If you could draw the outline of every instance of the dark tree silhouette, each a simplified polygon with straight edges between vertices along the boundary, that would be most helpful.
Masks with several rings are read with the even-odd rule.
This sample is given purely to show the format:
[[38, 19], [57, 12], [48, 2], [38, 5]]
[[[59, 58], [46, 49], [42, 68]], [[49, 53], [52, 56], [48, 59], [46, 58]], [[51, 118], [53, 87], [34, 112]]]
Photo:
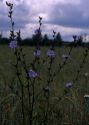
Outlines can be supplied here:
[[49, 45], [50, 43], [50, 42], [49, 38], [47, 34], [46, 33], [43, 37], [43, 45]]
[[56, 44], [59, 46], [63, 45], [62, 44], [62, 40], [63, 42], [60, 32], [58, 32], [55, 39], [56, 39]]
[[38, 29], [34, 32], [36, 33], [32, 35], [32, 40], [33, 44], [37, 46], [38, 45], [42, 43], [43, 37], [40, 30]]
[[80, 46], [81, 46], [83, 41], [82, 36], [79, 36], [78, 38], [77, 45]]

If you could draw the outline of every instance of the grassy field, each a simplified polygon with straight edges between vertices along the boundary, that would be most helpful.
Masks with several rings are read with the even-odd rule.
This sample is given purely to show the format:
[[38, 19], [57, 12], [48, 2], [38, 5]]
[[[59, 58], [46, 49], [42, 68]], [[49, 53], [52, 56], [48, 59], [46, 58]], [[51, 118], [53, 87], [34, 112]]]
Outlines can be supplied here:
[[[44, 96], [43, 88], [47, 83], [48, 77], [48, 73], [49, 61], [50, 61], [47, 56], [47, 51], [50, 47], [42, 47], [41, 50], [41, 56], [39, 61], [36, 65], [37, 70], [39, 73], [39, 77], [35, 82], [34, 92], [35, 92], [34, 97], [35, 99], [33, 115], [33, 125], [88, 125], [89, 123], [89, 100], [88, 98], [84, 98], [84, 95], [89, 94], [89, 53], [84, 64], [79, 73], [78, 78], [71, 89], [65, 89], [65, 84], [71, 82], [75, 79], [76, 75], [81, 63], [84, 58], [85, 48], [80, 47], [74, 48], [73, 49], [70, 55], [72, 59], [68, 59], [67, 62], [61, 70], [61, 71], [57, 73], [53, 80], [49, 85], [50, 89], [50, 91], [49, 100], [48, 98]], [[15, 73], [15, 69], [12, 65], [16, 63], [16, 58], [12, 50], [6, 45], [0, 45], [0, 121], [0, 125], [22, 125], [22, 113], [20, 95], [21, 97], [21, 87], [19, 83], [18, 79]], [[70, 49], [70, 47], [56, 47], [56, 56], [54, 62], [53, 61], [51, 72], [54, 73], [58, 70], [59, 64], [63, 64], [63, 60], [62, 56], [63, 54], [67, 54]], [[25, 58], [26, 60], [26, 64], [29, 70], [31, 68], [30, 65], [33, 59], [34, 59], [33, 55], [34, 47], [30, 47], [26, 46], [22, 48], [25, 54], [26, 54]], [[24, 87], [24, 103], [25, 121], [25, 125], [28, 125], [29, 121], [29, 115], [28, 96], [27, 89], [28, 88]], [[22, 81], [24, 86], [28, 85], [24, 76], [25, 75], [22, 68], [21, 67], [22, 75], [21, 79]], [[30, 91], [32, 91], [32, 87], [30, 87]]]

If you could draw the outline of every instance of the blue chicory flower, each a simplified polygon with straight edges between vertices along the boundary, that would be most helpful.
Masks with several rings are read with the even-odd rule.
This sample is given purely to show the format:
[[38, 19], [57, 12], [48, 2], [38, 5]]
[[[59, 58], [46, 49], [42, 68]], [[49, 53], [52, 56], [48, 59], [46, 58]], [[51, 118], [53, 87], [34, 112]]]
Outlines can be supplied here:
[[29, 77], [34, 78], [36, 78], [38, 76], [37, 72], [33, 71], [35, 70], [30, 69], [28, 72]]
[[54, 58], [56, 54], [55, 55], [55, 51], [50, 49], [50, 50], [47, 51], [47, 53], [48, 57], [53, 58]]
[[73, 85], [73, 83], [69, 82], [70, 83], [66, 83], [65, 88], [71, 88]]
[[36, 29], [35, 32], [35, 34], [37, 34], [41, 33], [41, 29]]
[[41, 55], [41, 51], [38, 49], [36, 50], [35, 50], [33, 54], [35, 57], [39, 57]]
[[16, 49], [17, 47], [17, 42], [18, 41], [14, 40], [9, 43], [9, 47], [12, 49]]

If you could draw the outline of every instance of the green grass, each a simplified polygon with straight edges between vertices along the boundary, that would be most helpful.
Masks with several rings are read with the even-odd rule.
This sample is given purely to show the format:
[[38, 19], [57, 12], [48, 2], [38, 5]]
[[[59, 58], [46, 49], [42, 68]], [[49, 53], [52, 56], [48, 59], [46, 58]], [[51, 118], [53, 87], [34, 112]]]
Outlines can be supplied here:
[[[84, 55], [85, 48], [79, 47], [77, 48], [73, 48], [73, 50], [71, 54], [71, 60], [68, 60], [67, 63], [61, 71], [57, 75], [54, 79], [52, 83], [50, 83], [50, 94], [49, 109], [47, 125], [67, 125], [82, 125], [80, 124], [88, 125], [89, 121], [89, 101], [83, 97], [85, 94], [89, 94], [89, 75], [87, 78], [83, 76], [87, 71], [89, 74], [89, 53], [86, 58], [86, 62], [84, 66], [79, 75], [78, 79], [71, 90], [70, 90], [66, 96], [63, 96], [64, 93], [65, 88], [65, 84], [68, 82], [72, 82], [73, 78], [75, 78], [77, 73], [77, 71], [83, 59]], [[2, 111], [1, 111], [0, 115], [2, 115], [2, 121], [3, 121], [5, 125], [6, 123], [10, 125], [20, 125], [22, 124], [21, 115], [21, 103], [18, 97], [14, 97], [15, 91], [19, 89], [19, 93], [21, 96], [20, 86], [17, 78], [15, 74], [15, 69], [12, 64], [14, 64], [16, 60], [13, 51], [6, 45], [0, 45], [0, 107], [2, 107]], [[41, 55], [40, 64], [37, 64], [37, 69], [40, 73], [40, 79], [37, 79], [35, 85], [35, 98], [41, 90], [41, 92], [40, 96], [36, 99], [35, 103], [33, 116], [34, 120], [33, 124], [36, 125], [43, 125], [44, 121], [44, 114], [46, 106], [47, 101], [44, 96], [43, 94], [42, 87], [47, 84], [48, 75], [47, 74], [47, 68], [49, 64], [49, 59], [47, 59], [47, 55], [46, 54], [49, 47], [42, 47], [41, 49], [42, 53]], [[70, 48], [68, 47], [56, 47], [56, 52], [57, 54], [53, 64], [52, 65], [52, 72], [58, 71], [58, 67], [59, 63], [63, 64], [62, 54], [64, 53], [68, 53], [68, 52]], [[25, 58], [28, 69], [30, 69], [30, 63], [31, 63], [33, 59], [33, 55], [34, 47], [28, 47], [27, 46], [23, 47], [24, 54], [26, 54]], [[26, 118], [25, 120], [27, 125], [28, 119], [28, 105], [27, 90], [28, 89], [24, 88], [25, 97], [24, 98], [25, 112]], [[23, 84], [26, 85], [26, 80], [23, 76], [22, 78]], [[7, 108], [8, 104], [10, 104], [10, 110], [6, 111], [6, 106]], [[13, 90], [12, 92], [10, 88], [11, 84], [13, 86]], [[60, 96], [61, 98], [63, 95], [62, 100], [58, 101]], [[42, 61], [45, 59], [46, 61], [43, 65]], [[33, 88], [30, 88], [30, 92], [31, 90]], [[7, 96], [10, 95], [9, 97]], [[0, 117], [1, 120], [1, 116]]]

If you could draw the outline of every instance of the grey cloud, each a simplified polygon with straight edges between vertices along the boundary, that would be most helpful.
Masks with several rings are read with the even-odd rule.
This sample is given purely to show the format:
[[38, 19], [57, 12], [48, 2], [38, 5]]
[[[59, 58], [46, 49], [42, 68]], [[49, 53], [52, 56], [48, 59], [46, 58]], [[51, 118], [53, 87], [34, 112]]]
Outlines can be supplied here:
[[[47, 27], [43, 28], [43, 31], [48, 33], [49, 34], [50, 34], [51, 26], [54, 25], [59, 25], [65, 27], [72, 27], [72, 29], [75, 28], [79, 28], [84, 29], [84, 33], [87, 28], [88, 30], [89, 20], [89, 0], [81, 0], [80, 4], [70, 4], [64, 3], [66, 4], [59, 3], [48, 6], [47, 6], [46, 10], [43, 6], [44, 9], [42, 9], [42, 6], [37, 9], [40, 11], [36, 11], [34, 7], [32, 9], [32, 5], [29, 5], [25, 4], [25, 0], [24, 1], [24, 2], [20, 4], [16, 5], [14, 5], [14, 15], [13, 15], [15, 23], [15, 28], [16, 30], [21, 29], [26, 29], [26, 27], [24, 27], [28, 24], [32, 24], [30, 26], [34, 24], [38, 24], [37, 17], [40, 13], [45, 13], [47, 15], [47, 19], [46, 21], [43, 17], [43, 25], [47, 23]], [[11, 27], [10, 21], [8, 17], [8, 7], [4, 8], [1, 5], [0, 10], [0, 30], [3, 29], [1, 30], [9, 31]], [[69, 36], [65, 34], [65, 36], [62, 36], [69, 39], [70, 36]], [[2, 5], [5, 6], [5, 5], [6, 4]], [[50, 25], [49, 24], [53, 24], [51, 25]], [[48, 27], [48, 25], [50, 26]], [[1, 3], [1, 0], [0, 1]]]
[[[69, 27], [86, 28], [88, 28], [89, 22], [89, 13], [88, 15], [87, 10], [89, 11], [88, 7], [87, 9], [88, 5], [86, 8], [86, 3], [83, 2], [79, 5], [64, 4], [58, 4], [54, 6], [50, 14], [50, 17], [52, 17], [50, 21], [51, 23], [64, 26]], [[87, 14], [87, 17], [84, 17], [83, 13], [84, 15], [84, 13]], [[89, 6], [89, 2], [88, 0], [84, 0], [88, 2], [87, 3]]]
[[[28, 7], [24, 4], [21, 4], [17, 6], [14, 6], [13, 11], [13, 17], [15, 24], [15, 28], [17, 29], [24, 28], [27, 23], [29, 23], [28, 17], [29, 13], [29, 8], [26, 8]], [[7, 30], [9, 29], [11, 24], [10, 23], [10, 19], [8, 17], [8, 11], [9, 11], [8, 7], [3, 9], [1, 7], [0, 10], [1, 11], [0, 14], [0, 29]]]

